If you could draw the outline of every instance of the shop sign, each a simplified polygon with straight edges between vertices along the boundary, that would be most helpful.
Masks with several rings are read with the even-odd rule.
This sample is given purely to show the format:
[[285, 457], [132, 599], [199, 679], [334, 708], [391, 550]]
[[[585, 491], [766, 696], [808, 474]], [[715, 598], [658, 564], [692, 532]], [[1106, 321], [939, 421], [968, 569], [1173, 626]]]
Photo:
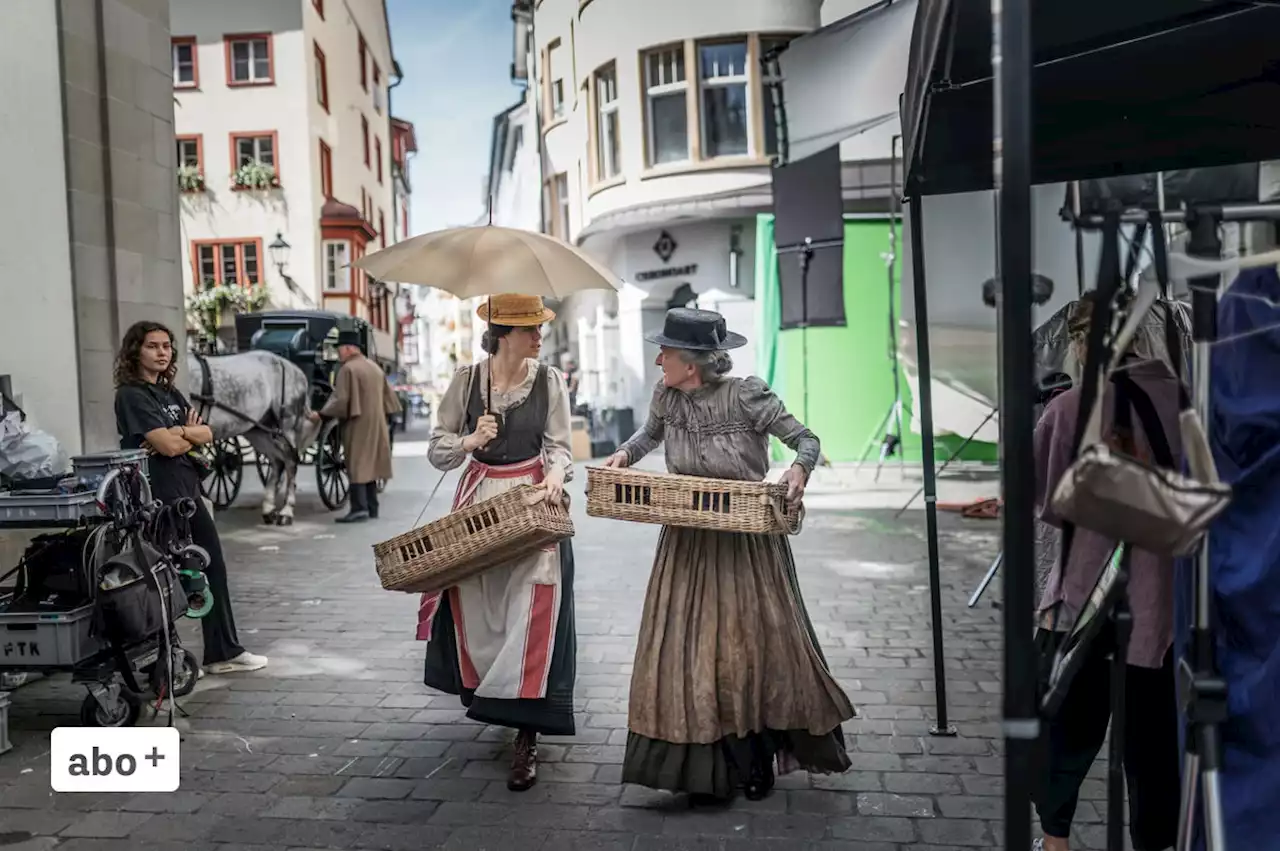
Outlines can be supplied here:
[[634, 276], [635, 281], [642, 282], [677, 277], [682, 277], [696, 275], [698, 270], [697, 263], [683, 266], [637, 272]]

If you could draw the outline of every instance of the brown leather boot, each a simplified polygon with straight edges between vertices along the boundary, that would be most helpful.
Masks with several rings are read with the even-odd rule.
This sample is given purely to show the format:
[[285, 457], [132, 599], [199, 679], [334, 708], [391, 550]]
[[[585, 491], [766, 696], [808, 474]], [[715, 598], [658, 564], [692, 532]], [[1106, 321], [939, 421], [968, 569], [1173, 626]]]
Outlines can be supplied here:
[[514, 745], [515, 751], [507, 784], [509, 791], [525, 791], [532, 787], [537, 782], [537, 744], [536, 733], [521, 731], [517, 735]]

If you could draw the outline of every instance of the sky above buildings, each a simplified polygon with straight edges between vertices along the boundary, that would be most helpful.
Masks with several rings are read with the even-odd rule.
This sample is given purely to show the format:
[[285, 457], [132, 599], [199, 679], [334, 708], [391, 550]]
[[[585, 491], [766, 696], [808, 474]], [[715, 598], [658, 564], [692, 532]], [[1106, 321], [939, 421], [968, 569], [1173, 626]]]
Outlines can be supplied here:
[[470, 225], [485, 212], [484, 193], [493, 117], [518, 100], [522, 91], [511, 82], [512, 33], [511, 0], [388, 0], [393, 49], [405, 79], [391, 94], [393, 114], [415, 123], [419, 152], [409, 165], [413, 189], [410, 223], [412, 235], [458, 225]]

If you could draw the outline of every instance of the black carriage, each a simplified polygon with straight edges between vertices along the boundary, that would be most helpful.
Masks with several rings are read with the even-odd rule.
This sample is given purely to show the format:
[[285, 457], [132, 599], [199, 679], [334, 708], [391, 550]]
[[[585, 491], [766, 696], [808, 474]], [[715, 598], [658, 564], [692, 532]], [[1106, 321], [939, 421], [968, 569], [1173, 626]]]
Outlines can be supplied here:
[[[298, 366], [307, 375], [311, 385], [311, 408], [318, 411], [332, 395], [339, 367], [337, 343], [339, 331], [354, 331], [360, 335], [362, 347], [371, 358], [376, 356], [372, 326], [363, 319], [326, 311], [304, 310], [273, 310], [236, 315], [236, 350], [242, 352], [254, 350], [270, 352]], [[256, 454], [242, 436], [215, 441], [212, 451], [212, 471], [202, 485], [203, 493], [219, 510], [229, 507], [239, 494], [246, 463], [253, 463], [263, 484], [267, 482], [270, 460]], [[325, 421], [315, 442], [299, 456], [300, 463], [314, 465], [320, 498], [328, 509], [337, 510], [347, 502], [349, 486], [339, 421]]]

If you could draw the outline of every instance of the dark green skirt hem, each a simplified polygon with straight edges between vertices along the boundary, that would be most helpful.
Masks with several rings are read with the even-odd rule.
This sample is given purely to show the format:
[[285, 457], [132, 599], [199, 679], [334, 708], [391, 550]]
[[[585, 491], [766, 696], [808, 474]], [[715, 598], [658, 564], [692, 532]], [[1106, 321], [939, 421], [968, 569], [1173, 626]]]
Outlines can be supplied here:
[[783, 731], [769, 730], [745, 738], [729, 736], [710, 744], [683, 744], [664, 742], [629, 731], [624, 760], [622, 782], [657, 789], [729, 799], [745, 784], [753, 757], [773, 762], [780, 757], [798, 768], [816, 774], [844, 773], [851, 765], [844, 742], [842, 730], [838, 728], [827, 735], [816, 736], [805, 731]]

